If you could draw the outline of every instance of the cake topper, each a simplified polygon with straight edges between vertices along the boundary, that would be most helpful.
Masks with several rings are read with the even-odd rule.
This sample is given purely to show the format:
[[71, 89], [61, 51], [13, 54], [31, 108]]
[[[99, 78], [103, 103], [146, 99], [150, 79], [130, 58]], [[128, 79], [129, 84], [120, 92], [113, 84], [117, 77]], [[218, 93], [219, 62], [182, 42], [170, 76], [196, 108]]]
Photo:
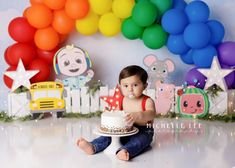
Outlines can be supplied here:
[[110, 111], [115, 110], [119, 108], [120, 108], [121, 104], [122, 104], [123, 96], [121, 92], [121, 90], [118, 84], [115, 88], [115, 91], [113, 96], [101, 96], [100, 99], [101, 99], [108, 103], [109, 107], [106, 107], [106, 110]]

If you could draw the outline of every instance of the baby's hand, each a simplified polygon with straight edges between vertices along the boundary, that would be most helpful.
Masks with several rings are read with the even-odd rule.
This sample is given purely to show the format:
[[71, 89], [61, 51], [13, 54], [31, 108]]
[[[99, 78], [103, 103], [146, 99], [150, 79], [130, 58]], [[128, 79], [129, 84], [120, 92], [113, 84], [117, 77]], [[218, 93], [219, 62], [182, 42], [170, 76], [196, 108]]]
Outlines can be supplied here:
[[94, 71], [91, 69], [90, 68], [87, 72], [87, 76], [91, 78], [94, 76]]
[[125, 121], [128, 126], [132, 126], [135, 122], [137, 119], [137, 115], [136, 114], [138, 113], [127, 113], [125, 117]]

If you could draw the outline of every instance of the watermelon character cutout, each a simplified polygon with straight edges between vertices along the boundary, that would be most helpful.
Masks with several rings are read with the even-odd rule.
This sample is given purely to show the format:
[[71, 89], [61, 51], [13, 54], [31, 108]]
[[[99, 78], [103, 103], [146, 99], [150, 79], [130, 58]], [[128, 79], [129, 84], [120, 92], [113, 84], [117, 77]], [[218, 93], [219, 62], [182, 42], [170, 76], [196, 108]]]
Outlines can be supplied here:
[[207, 94], [202, 90], [193, 86], [191, 88], [191, 86], [187, 88], [185, 88], [183, 92], [178, 91], [178, 95], [177, 104], [178, 110], [181, 115], [182, 116], [188, 118], [201, 118], [205, 116], [208, 113], [209, 109], [209, 102]]

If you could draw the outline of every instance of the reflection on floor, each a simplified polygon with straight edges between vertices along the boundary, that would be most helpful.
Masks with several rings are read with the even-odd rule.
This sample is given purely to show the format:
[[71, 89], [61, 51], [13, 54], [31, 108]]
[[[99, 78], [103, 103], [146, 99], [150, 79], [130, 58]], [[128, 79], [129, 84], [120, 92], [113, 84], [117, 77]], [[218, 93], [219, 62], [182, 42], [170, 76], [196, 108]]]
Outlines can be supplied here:
[[124, 168], [152, 167], [169, 168], [200, 167], [205, 168], [210, 167], [217, 168], [230, 168], [235, 167], [235, 123], [231, 123], [213, 122], [184, 119], [161, 119], [155, 120], [155, 137], [151, 149], [128, 162], [121, 161], [117, 160], [115, 156], [107, 155], [102, 152], [98, 154], [90, 156], [86, 155], [76, 147], [76, 139], [82, 136], [90, 141], [98, 135], [93, 134], [93, 130], [99, 126], [99, 118], [74, 120], [76, 119], [64, 119], [48, 118], [38, 121], [19, 122], [9, 123], [0, 123], [0, 163], [2, 168], [14, 168], [18, 167], [23, 168], [75, 168], [79, 167], [90, 168], [107, 168], [113, 167]]

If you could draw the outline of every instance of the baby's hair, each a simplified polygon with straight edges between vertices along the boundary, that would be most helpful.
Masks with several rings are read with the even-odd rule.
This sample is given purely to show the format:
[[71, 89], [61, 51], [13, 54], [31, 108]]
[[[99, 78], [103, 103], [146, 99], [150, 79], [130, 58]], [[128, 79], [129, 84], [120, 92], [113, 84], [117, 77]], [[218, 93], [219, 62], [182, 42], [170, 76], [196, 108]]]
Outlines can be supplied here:
[[138, 76], [143, 83], [144, 84], [146, 84], [147, 83], [148, 75], [146, 71], [141, 67], [136, 65], [130, 65], [132, 66], [128, 66], [123, 69], [122, 70], [119, 75], [119, 85], [122, 79], [136, 75]]

